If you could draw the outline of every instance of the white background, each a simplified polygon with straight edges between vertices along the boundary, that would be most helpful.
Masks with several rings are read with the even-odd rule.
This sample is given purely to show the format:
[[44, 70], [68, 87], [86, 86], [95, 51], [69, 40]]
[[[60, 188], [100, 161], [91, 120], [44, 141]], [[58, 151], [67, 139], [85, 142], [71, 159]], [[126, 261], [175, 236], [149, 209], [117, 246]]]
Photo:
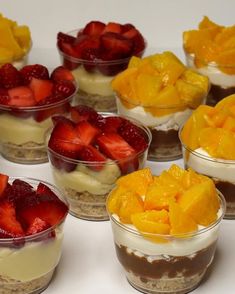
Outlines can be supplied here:
[[[143, 34], [148, 42], [149, 47], [156, 52], [167, 48], [172, 50], [183, 58], [182, 43], [182, 31], [195, 28], [205, 14], [219, 24], [230, 25], [235, 24], [235, 0], [199, 0], [195, 1], [189, 0], [101, 0], [94, 1], [82, 0], [68, 0], [64, 1], [56, 0], [0, 0], [0, 10], [5, 16], [17, 20], [19, 24], [29, 24], [32, 33], [33, 47], [30, 57], [30, 63], [38, 62], [50, 66], [58, 65], [59, 60], [55, 45], [57, 31], [66, 32], [73, 29], [81, 27], [90, 20], [115, 21], [123, 23], [133, 23]], [[96, 293], [111, 294], [130, 294], [139, 293], [129, 286], [116, 257], [112, 240], [112, 235], [109, 222], [94, 222], [82, 221], [69, 215], [65, 227], [65, 239], [62, 258], [57, 271], [49, 287], [44, 293], [51, 294], [91, 294]], [[212, 268], [203, 282], [193, 293], [208, 294], [235, 294], [235, 266], [235, 221], [223, 220], [221, 228], [221, 235], [219, 241], [218, 248]], [[30, 166], [25, 166], [12, 163], [0, 158], [0, 172], [6, 173], [12, 176], [27, 176], [39, 178], [52, 182], [49, 164], [45, 164]], [[163, 168], [168, 167], [170, 163], [148, 163], [155, 173], [159, 173]], [[176, 162], [182, 166], [182, 160]]]

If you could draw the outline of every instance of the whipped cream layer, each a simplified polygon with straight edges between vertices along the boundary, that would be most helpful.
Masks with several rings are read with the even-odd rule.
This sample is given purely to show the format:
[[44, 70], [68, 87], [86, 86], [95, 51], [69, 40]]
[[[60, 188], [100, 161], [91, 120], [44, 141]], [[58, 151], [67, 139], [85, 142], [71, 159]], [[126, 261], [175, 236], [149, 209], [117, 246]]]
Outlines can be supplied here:
[[85, 70], [83, 66], [79, 66], [79, 67], [72, 71], [73, 74], [77, 83], [78, 83], [78, 88], [83, 91], [89, 94], [96, 94], [102, 96], [111, 96], [113, 95], [113, 91], [111, 86], [111, 82], [113, 78], [113, 77], [103, 75], [97, 71], [98, 72], [94, 72], [90, 73]]
[[28, 242], [22, 247], [18, 249], [14, 248], [0, 247], [0, 275], [4, 276], [20, 281], [24, 282], [32, 280], [40, 277], [44, 275], [54, 269], [58, 263], [60, 258], [63, 238], [63, 232], [57, 232], [56, 237], [50, 239], [37, 242]]
[[174, 129], [178, 130], [180, 126], [182, 126], [191, 114], [193, 110], [188, 108], [183, 111], [181, 111], [166, 115], [162, 116], [153, 116], [150, 112], [146, 112], [143, 106], [137, 106], [131, 109], [126, 108], [122, 103], [120, 99], [117, 98], [117, 105], [118, 111], [121, 115], [129, 117], [139, 121], [139, 122], [148, 127], [155, 128], [153, 129], [166, 131], [170, 129]]
[[26, 119], [17, 117], [4, 113], [0, 115], [0, 140], [1, 142], [17, 144], [18, 145], [23, 144], [29, 142], [34, 142], [39, 144], [43, 144], [45, 140], [45, 133], [50, 126], [51, 128], [52, 122], [50, 118], [49, 118], [41, 122], [37, 122], [31, 117]]
[[[185, 162], [188, 167], [190, 167], [199, 173], [206, 175], [210, 177], [215, 178], [232, 183], [235, 183], [235, 160], [230, 162], [227, 160], [216, 158], [211, 157], [203, 148], [199, 148], [195, 150], [195, 153], [190, 152], [187, 156], [186, 155], [187, 161]], [[200, 155], [205, 157], [207, 158], [200, 157]]]
[[59, 187], [66, 188], [70, 188], [78, 192], [84, 192], [86, 191], [92, 194], [98, 195], [102, 195], [108, 193], [113, 187], [115, 182], [121, 175], [120, 169], [117, 164], [110, 160], [108, 160], [104, 167], [99, 171], [95, 171], [88, 167], [84, 164], [78, 164], [75, 171], [69, 172], [70, 173], [53, 168], [53, 175], [56, 183]]
[[[129, 252], [133, 252], [135, 255], [140, 256], [148, 255], [148, 259], [152, 260], [161, 259], [161, 255], [178, 256], [184, 256], [193, 254], [207, 247], [217, 240], [219, 227], [218, 225], [203, 233], [189, 238], [173, 238], [173, 240], [169, 242], [163, 243], [159, 243], [151, 241], [147, 239], [140, 235], [136, 228], [132, 225], [122, 224], [126, 227], [135, 231], [138, 234], [131, 233], [124, 229], [118, 225], [111, 219], [111, 221], [115, 243], [120, 246], [121, 245], [127, 247]], [[220, 209], [218, 213], [218, 218], [222, 215], [222, 210]], [[119, 222], [119, 218], [116, 214], [112, 216]]]
[[194, 69], [199, 73], [208, 77], [211, 83], [211, 84], [219, 86], [223, 88], [226, 88], [235, 87], [235, 75], [230, 75], [223, 72], [219, 69], [218, 65], [214, 62], [211, 63], [204, 67], [197, 68], [194, 63], [194, 57], [192, 56], [188, 57], [186, 57], [188, 66]]

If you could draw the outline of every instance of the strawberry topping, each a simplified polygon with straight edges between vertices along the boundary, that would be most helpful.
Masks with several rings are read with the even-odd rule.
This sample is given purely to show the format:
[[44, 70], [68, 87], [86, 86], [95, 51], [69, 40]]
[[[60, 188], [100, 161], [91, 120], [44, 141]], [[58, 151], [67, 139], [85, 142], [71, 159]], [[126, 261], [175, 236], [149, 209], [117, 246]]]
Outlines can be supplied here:
[[38, 217], [36, 217], [30, 225], [26, 232], [26, 235], [33, 235], [41, 232], [49, 228], [50, 228], [50, 224], [49, 224], [45, 221], [43, 220]]
[[22, 77], [19, 71], [11, 64], [4, 64], [0, 69], [0, 76], [1, 86], [6, 89], [9, 89], [20, 86], [22, 83]]
[[47, 80], [40, 79], [32, 77], [29, 86], [30, 88], [33, 92], [35, 100], [38, 102], [48, 97], [52, 94], [53, 84], [51, 81]]
[[72, 73], [69, 70], [62, 66], [60, 66], [53, 70], [53, 72], [51, 74], [51, 80], [56, 81], [66, 80], [74, 82], [72, 81], [74, 81], [74, 77]]
[[8, 178], [8, 176], [4, 174], [0, 174], [0, 197], [2, 196], [4, 191], [7, 186], [9, 176]]
[[61, 81], [57, 81], [54, 83], [53, 92], [55, 94], [60, 94], [64, 97], [68, 97], [72, 95], [75, 91], [76, 90], [75, 86], [71, 81], [67, 80], [59, 80]]
[[88, 23], [83, 30], [82, 33], [86, 35], [94, 36], [98, 36], [102, 33], [105, 28], [105, 24], [99, 21], [92, 21]]
[[33, 93], [31, 89], [25, 86], [19, 86], [8, 90], [8, 93], [10, 98], [8, 102], [8, 105], [20, 107], [25, 107], [34, 106], [35, 104], [34, 94]]
[[25, 85], [28, 85], [32, 79], [33, 78], [44, 80], [48, 80], [49, 78], [49, 74], [48, 69], [44, 66], [39, 64], [36, 64], [32, 65], [27, 65], [23, 67], [20, 71], [21, 75], [22, 75], [23, 79]]

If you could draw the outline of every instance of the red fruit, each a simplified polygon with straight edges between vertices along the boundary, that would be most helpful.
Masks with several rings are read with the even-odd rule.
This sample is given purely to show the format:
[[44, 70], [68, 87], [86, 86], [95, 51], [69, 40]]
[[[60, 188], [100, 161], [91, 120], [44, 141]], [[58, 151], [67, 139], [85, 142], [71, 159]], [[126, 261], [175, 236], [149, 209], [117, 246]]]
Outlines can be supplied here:
[[95, 127], [90, 124], [90, 123], [86, 121], [82, 121], [78, 123], [75, 128], [77, 135], [81, 140], [82, 144], [87, 145], [91, 144], [94, 141], [98, 134], [100, 134], [101, 131]]
[[52, 132], [51, 137], [52, 140], [56, 139], [57, 140], [61, 140], [65, 142], [69, 142], [77, 144], [80, 144], [81, 142], [80, 138], [77, 135], [77, 133], [74, 127], [74, 126], [73, 122], [67, 119], [66, 121], [59, 121], [55, 126]]
[[138, 152], [141, 152], [147, 149], [148, 145], [148, 141], [145, 133], [138, 127], [133, 124], [129, 121], [127, 120], [123, 120], [123, 122], [118, 130], [118, 132], [128, 143], [129, 144]]
[[7, 105], [8, 105], [9, 101], [10, 97], [9, 99], [8, 91], [6, 89], [0, 88], [0, 104]]
[[26, 235], [33, 235], [41, 232], [51, 227], [50, 226], [47, 222], [46, 222], [38, 217], [36, 217], [33, 221], [28, 228], [26, 232]]
[[75, 42], [76, 38], [73, 36], [60, 32], [57, 34], [57, 41], [61, 41], [65, 43], [73, 44]]
[[7, 200], [3, 200], [0, 204], [0, 238], [13, 238], [20, 237], [24, 236], [24, 232], [21, 225], [16, 218], [16, 212], [13, 203]]
[[122, 25], [121, 29], [122, 27], [122, 34], [130, 30], [131, 29], [135, 28], [135, 26], [129, 23]]
[[71, 107], [70, 112], [71, 110], [71, 114], [72, 120], [76, 123], [77, 123], [81, 121], [93, 121], [97, 120], [97, 119], [99, 115], [93, 108], [83, 105], [79, 105], [77, 106]]
[[52, 94], [53, 84], [51, 81], [47, 80], [40, 79], [32, 77], [29, 86], [33, 92], [36, 102], [38, 102], [48, 97]]
[[98, 38], [91, 36], [82, 35], [78, 37], [74, 46], [74, 48], [76, 51], [76, 52], [80, 59], [85, 59], [84, 52], [87, 50], [92, 48], [93, 49], [99, 50], [100, 46], [100, 41]]
[[144, 52], [143, 51], [145, 48], [145, 42], [143, 37], [139, 31], [137, 29], [133, 28], [132, 29], [124, 33], [123, 36], [133, 41], [134, 45], [133, 52], [133, 54], [137, 55], [141, 55], [139, 54]]
[[22, 83], [22, 77], [19, 71], [11, 64], [4, 64], [0, 69], [0, 78], [1, 84], [5, 89], [9, 89], [20, 86]]
[[38, 196], [37, 195], [31, 196], [27, 196], [21, 199], [17, 204], [16, 209], [17, 219], [19, 219], [26, 229], [34, 222], [37, 217], [49, 224], [51, 226], [59, 224], [66, 215], [68, 213], [68, 209], [67, 205], [62, 202], [59, 198], [56, 199], [50, 195], [45, 194]]
[[34, 106], [36, 103], [33, 92], [29, 87], [24, 86], [20, 86], [8, 90], [8, 93], [10, 98], [8, 104], [8, 105], [20, 107], [25, 107]]
[[5, 189], [7, 187], [9, 176], [0, 173], [0, 197], [2, 196]]
[[45, 98], [41, 100], [36, 103], [37, 106], [46, 105], [51, 105], [65, 99], [61, 94], [51, 94], [50, 96], [46, 96]]
[[104, 163], [106, 160], [105, 156], [99, 152], [96, 148], [90, 145], [86, 146], [84, 146], [80, 151], [79, 155], [79, 159], [90, 162], [95, 162], [97, 163], [92, 164], [92, 163], [89, 165], [87, 166], [94, 170], [97, 171], [101, 170], [103, 168], [103, 164], [98, 164], [100, 163]]
[[50, 78], [52, 79], [50, 80], [56, 81], [65, 80], [74, 81], [74, 77], [73, 74], [69, 70], [62, 66], [58, 66], [60, 67], [55, 68], [51, 74]]
[[49, 74], [48, 69], [44, 66], [39, 64], [35, 64], [33, 65], [27, 65], [23, 67], [20, 71], [21, 75], [22, 75], [24, 84], [27, 85], [29, 84], [33, 77], [34, 78], [42, 80], [48, 80], [49, 78]]
[[103, 29], [103, 34], [109, 32], [117, 33], [120, 34], [122, 30], [122, 26], [118, 23], [113, 22], [109, 22], [105, 27], [104, 31]]
[[[69, 56], [76, 58], [79, 58], [79, 56], [74, 48], [74, 46], [68, 43], [67, 43], [60, 41], [59, 40], [58, 45], [59, 49], [64, 53]], [[76, 66], [79, 66], [77, 65], [79, 64], [75, 63]], [[67, 57], [66, 58], [67, 60]]]
[[54, 126], [58, 123], [61, 122], [65, 123], [69, 123], [73, 124], [73, 122], [67, 118], [61, 115], [56, 115], [51, 118]]
[[104, 120], [104, 124], [102, 128], [102, 129], [104, 133], [116, 133], [121, 124], [123, 120], [119, 117], [118, 117], [112, 116], [114, 117], [106, 117]]
[[97, 36], [101, 35], [105, 27], [105, 24], [99, 21], [92, 21], [88, 23], [83, 30], [83, 34], [89, 35], [92, 36]]
[[83, 62], [83, 65], [85, 69], [89, 72], [91, 72], [95, 70], [96, 66], [96, 62], [100, 57], [100, 49], [96, 48], [86, 48], [88, 49], [83, 49], [81, 56], [82, 59], [87, 61], [88, 62]]
[[74, 84], [70, 81], [66, 80], [62, 80], [54, 83], [53, 90], [53, 94], [61, 94], [65, 99], [73, 94], [75, 94], [76, 88]]
[[56, 194], [47, 186], [41, 182], [40, 182], [37, 187], [36, 194], [36, 195], [40, 196], [45, 195], [43, 196], [47, 195], [51, 195], [49, 196], [54, 197], [55, 201], [58, 198]]

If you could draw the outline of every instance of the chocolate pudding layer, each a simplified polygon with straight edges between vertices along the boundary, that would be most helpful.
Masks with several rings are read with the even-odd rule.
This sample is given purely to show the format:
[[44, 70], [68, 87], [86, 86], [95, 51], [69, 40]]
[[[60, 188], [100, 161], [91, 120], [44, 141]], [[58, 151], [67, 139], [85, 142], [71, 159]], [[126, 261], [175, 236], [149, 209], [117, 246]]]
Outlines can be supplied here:
[[235, 218], [235, 184], [228, 182], [222, 181], [215, 179], [214, 180], [215, 184], [217, 189], [223, 194], [226, 201], [226, 210], [225, 219], [226, 217], [231, 218]]
[[126, 270], [129, 282], [136, 288], [146, 293], [146, 289], [148, 289], [148, 293], [185, 293], [195, 288], [202, 278], [206, 270], [212, 261], [216, 247], [216, 242], [213, 242], [211, 245], [190, 255], [184, 256], [171, 256], [167, 255], [151, 256], [134, 254], [133, 251], [125, 246], [121, 246], [115, 245], [118, 258], [120, 262]]
[[215, 85], [212, 84], [207, 98], [206, 104], [209, 105], [213, 106], [217, 104], [219, 101], [228, 96], [235, 93], [235, 87], [222, 88], [221, 86]]
[[149, 128], [152, 134], [152, 141], [150, 145], [148, 156], [149, 161], [150, 160], [156, 160], [163, 161], [174, 160], [182, 157], [181, 144], [178, 135], [178, 130], [172, 129], [165, 131], [153, 129]]

